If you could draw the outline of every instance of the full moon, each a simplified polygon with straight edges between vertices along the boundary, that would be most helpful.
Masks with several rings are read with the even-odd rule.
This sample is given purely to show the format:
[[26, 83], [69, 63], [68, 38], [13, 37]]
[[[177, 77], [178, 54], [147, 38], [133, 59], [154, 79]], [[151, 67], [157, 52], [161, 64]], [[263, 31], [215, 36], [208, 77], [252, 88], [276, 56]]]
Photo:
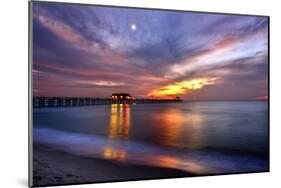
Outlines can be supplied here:
[[137, 25], [135, 24], [131, 24], [131, 30], [134, 31], [137, 29]]

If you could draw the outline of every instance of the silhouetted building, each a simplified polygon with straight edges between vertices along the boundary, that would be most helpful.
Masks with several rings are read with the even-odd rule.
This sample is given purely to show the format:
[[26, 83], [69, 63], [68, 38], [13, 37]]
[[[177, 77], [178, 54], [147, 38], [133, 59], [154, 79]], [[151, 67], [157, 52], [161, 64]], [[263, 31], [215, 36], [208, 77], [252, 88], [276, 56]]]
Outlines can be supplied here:
[[114, 95], [113, 93], [111, 97], [112, 99], [112, 104], [131, 104], [132, 102], [133, 97], [131, 96], [129, 95], [131, 94], [125, 93], [114, 93]]
[[176, 102], [181, 102], [183, 100], [181, 98], [177, 96], [176, 99], [175, 97]]

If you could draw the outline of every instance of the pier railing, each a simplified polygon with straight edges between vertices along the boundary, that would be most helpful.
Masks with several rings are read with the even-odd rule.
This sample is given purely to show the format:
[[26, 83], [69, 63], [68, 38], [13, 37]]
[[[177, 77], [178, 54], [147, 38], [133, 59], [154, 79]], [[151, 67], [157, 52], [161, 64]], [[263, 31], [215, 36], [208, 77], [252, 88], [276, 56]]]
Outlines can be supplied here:
[[159, 103], [171, 103], [180, 102], [183, 100], [179, 99], [143, 99], [123, 100], [113, 100], [110, 98], [81, 98], [61, 97], [33, 97], [33, 107], [35, 108], [56, 107], [60, 107], [81, 106], [100, 105], [121, 104], [138, 104]]

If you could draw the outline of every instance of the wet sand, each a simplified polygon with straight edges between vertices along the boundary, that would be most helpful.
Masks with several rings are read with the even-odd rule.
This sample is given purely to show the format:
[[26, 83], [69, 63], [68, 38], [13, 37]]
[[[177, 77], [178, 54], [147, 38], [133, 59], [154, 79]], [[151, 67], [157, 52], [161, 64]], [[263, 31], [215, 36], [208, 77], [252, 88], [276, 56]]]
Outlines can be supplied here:
[[120, 181], [130, 180], [147, 179], [166, 178], [185, 177], [192, 176], [192, 174], [182, 171], [175, 169], [164, 168], [147, 166], [139, 165], [130, 165], [120, 162], [100, 159], [90, 158], [73, 155], [63, 152], [53, 150], [45, 145], [39, 144], [34, 144], [33, 159], [33, 186], [56, 185], [68, 184], [87, 183], [103, 182]]

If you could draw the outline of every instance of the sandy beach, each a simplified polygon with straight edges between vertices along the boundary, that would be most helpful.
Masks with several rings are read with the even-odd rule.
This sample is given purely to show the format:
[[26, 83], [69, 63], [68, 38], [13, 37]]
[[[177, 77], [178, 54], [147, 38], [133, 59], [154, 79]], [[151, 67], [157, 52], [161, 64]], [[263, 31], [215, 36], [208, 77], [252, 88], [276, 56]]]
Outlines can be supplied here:
[[68, 153], [53, 150], [45, 145], [39, 144], [34, 144], [34, 154], [33, 159], [34, 163], [33, 169], [34, 177], [33, 182], [33, 186], [50, 185], [72, 184], [92, 182], [121, 181], [127, 180], [148, 179], [162, 178], [183, 177], [191, 176], [193, 175], [183, 171], [172, 169], [137, 165], [130, 165], [114, 161], [84, 157], [72, 155]]

